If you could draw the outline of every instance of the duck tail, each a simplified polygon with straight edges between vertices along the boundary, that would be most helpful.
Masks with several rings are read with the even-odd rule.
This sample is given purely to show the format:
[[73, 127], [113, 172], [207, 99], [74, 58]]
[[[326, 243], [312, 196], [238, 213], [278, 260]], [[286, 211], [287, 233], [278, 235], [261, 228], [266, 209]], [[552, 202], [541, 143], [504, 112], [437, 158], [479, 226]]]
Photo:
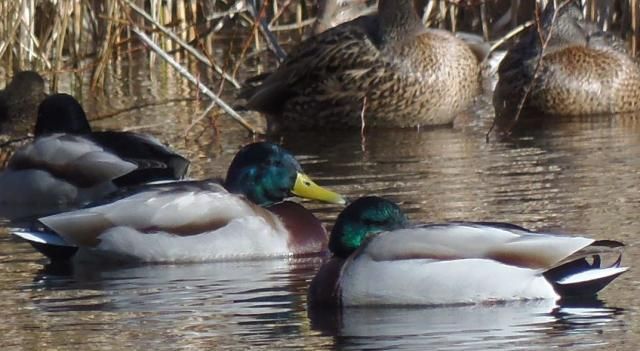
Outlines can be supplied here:
[[[620, 275], [629, 269], [629, 267], [621, 267], [621, 263], [622, 255], [620, 250], [623, 244], [615, 241], [605, 240], [595, 242], [587, 248], [587, 253], [581, 255], [580, 251], [572, 256], [559, 265], [546, 271], [543, 274], [548, 281], [552, 284], [556, 292], [562, 297], [591, 296], [595, 295]], [[602, 264], [605, 257], [609, 257], [613, 252], [617, 255], [615, 261], [609, 264]]]
[[64, 239], [54, 232], [43, 230], [31, 230], [15, 228], [10, 230], [12, 234], [26, 241], [34, 247], [38, 251], [47, 257], [52, 261], [66, 261], [71, 259], [79, 248], [77, 246], [67, 243]]

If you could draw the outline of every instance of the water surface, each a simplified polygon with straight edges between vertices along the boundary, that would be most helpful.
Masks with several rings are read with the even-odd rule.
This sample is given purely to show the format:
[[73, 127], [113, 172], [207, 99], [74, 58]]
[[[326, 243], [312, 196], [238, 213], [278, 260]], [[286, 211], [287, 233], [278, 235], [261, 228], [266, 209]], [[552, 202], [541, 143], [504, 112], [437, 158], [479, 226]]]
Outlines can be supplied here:
[[[636, 318], [640, 303], [637, 292], [640, 274], [635, 268], [618, 279], [596, 301], [567, 303], [558, 306], [548, 301], [473, 307], [346, 309], [342, 311], [307, 311], [306, 287], [322, 262], [322, 257], [226, 263], [116, 267], [84, 266], [53, 266], [25, 244], [1, 232], [0, 237], [0, 329], [2, 350], [59, 349], [220, 349], [300, 349], [323, 350], [343, 349], [544, 350], [554, 348], [635, 350], [640, 340], [640, 324]], [[640, 139], [640, 121], [634, 115], [602, 118], [578, 119], [522, 127], [509, 138], [485, 141], [488, 119], [471, 116], [453, 128], [351, 132], [316, 132], [285, 135], [279, 140], [301, 158], [305, 170], [320, 182], [354, 198], [369, 193], [388, 197], [400, 203], [413, 221], [484, 220], [506, 221], [536, 229], [620, 240], [628, 244], [623, 264], [634, 266], [638, 262]], [[194, 100], [196, 93], [162, 64], [153, 69], [135, 66], [114, 67], [106, 96], [89, 92], [82, 86], [69, 80], [61, 89], [81, 96], [97, 128], [126, 128], [152, 133], [193, 159], [193, 177], [222, 177], [237, 148], [253, 139], [222, 115], [216, 120], [217, 133], [207, 121], [184, 133], [208, 103]], [[329, 226], [340, 208], [307, 202]]]

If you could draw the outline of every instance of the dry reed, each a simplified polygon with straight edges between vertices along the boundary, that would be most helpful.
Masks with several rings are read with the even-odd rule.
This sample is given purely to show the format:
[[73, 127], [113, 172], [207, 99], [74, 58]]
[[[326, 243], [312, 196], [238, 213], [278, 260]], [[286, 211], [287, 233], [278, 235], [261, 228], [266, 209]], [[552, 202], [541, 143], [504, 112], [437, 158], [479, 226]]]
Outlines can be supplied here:
[[[248, 11], [247, 0], [113, 0], [98, 1], [77, 0], [0, 0], [0, 72], [8, 76], [19, 69], [34, 69], [48, 74], [54, 91], [56, 87], [56, 75], [63, 71], [91, 72], [93, 89], [102, 87], [107, 66], [117, 61], [131, 59], [133, 52], [146, 50], [151, 61], [158, 55], [141, 43], [138, 36], [132, 35], [134, 28], [141, 28], [164, 53], [175, 56], [178, 63], [191, 58], [208, 66], [217, 73], [220, 80], [220, 91], [230, 84], [233, 89], [240, 88], [234, 74], [253, 70], [256, 57], [274, 62], [278, 59], [266, 49], [278, 50], [265, 39], [270, 35], [253, 20], [257, 13], [263, 16], [272, 32], [276, 32], [279, 44], [285, 46], [300, 39], [313, 21], [317, 0], [268, 0], [255, 12]], [[478, 33], [488, 40], [497, 40], [517, 26], [533, 19], [535, 0], [421, 0], [425, 6], [425, 22], [432, 26]], [[637, 0], [583, 0], [587, 16], [607, 30], [615, 31], [630, 40], [633, 53], [637, 51], [639, 32], [639, 5]], [[246, 38], [241, 50], [227, 50], [232, 42], [229, 38]], [[545, 0], [538, 0], [539, 5], [544, 5]]]

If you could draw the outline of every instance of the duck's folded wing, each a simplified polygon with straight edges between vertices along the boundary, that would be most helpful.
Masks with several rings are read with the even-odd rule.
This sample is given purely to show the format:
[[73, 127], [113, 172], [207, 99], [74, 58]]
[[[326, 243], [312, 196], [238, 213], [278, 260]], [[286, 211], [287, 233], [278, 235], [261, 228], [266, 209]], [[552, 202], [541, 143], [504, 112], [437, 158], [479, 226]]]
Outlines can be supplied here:
[[133, 185], [160, 179], [169, 179], [178, 180], [184, 178], [187, 174], [190, 163], [187, 159], [172, 150], [153, 137], [149, 135], [131, 132], [121, 132], [106, 131], [102, 132], [94, 132], [85, 136], [97, 144], [112, 152], [121, 158], [137, 165], [136, 176], [127, 176], [127, 179], [121, 179], [121, 185]]
[[285, 101], [293, 96], [300, 94], [302, 88], [307, 89], [308, 81], [323, 85], [340, 78], [344, 74], [358, 74], [351, 71], [366, 72], [368, 68], [375, 65], [379, 52], [374, 43], [376, 39], [372, 29], [376, 27], [376, 16], [363, 16], [341, 26], [336, 27], [308, 39], [296, 46], [277, 70], [268, 75], [262, 77], [261, 83], [245, 88], [238, 96], [247, 100], [247, 107], [268, 113], [276, 113]]
[[164, 232], [182, 236], [199, 234], [219, 228], [236, 218], [248, 215], [260, 215], [270, 220], [267, 211], [239, 196], [229, 193], [220, 186], [215, 186], [193, 182], [185, 182], [185, 184], [176, 183], [153, 187], [104, 205], [49, 216], [39, 219], [42, 223], [53, 230], [70, 243], [81, 246], [96, 246], [99, 242], [99, 236], [108, 229], [121, 226], [132, 228], [141, 233], [151, 233]]
[[405, 229], [382, 233], [374, 238], [361, 250], [376, 260], [429, 259], [448, 260], [470, 258], [483, 258], [490, 259], [507, 264], [537, 269], [548, 269], [559, 264], [576, 253], [594, 243], [593, 239], [581, 237], [571, 237], [529, 232], [522, 228], [482, 223], [449, 223], [451, 224], [434, 225]]
[[13, 155], [8, 164], [7, 169], [14, 170], [36, 169], [46, 171], [58, 178], [64, 179], [79, 186], [88, 187], [103, 183], [124, 175], [136, 169], [137, 166], [110, 153], [98, 145], [82, 137], [78, 136], [59, 134], [38, 138], [32, 143], [21, 148]]

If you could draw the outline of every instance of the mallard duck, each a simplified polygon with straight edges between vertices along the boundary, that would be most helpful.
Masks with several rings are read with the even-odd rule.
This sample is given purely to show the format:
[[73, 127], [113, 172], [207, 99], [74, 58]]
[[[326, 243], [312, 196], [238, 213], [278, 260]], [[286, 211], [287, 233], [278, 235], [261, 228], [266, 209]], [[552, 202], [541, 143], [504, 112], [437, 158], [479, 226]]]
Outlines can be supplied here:
[[238, 152], [229, 167], [224, 186], [214, 181], [194, 181], [149, 185], [101, 205], [40, 218], [42, 224], [56, 233], [19, 231], [13, 233], [36, 244], [36, 248], [54, 259], [68, 258], [70, 248], [79, 247], [80, 260], [116, 260], [146, 262], [184, 262], [268, 258], [321, 252], [326, 248], [327, 235], [320, 221], [300, 205], [283, 199], [292, 195], [333, 203], [344, 204], [345, 200], [340, 195], [318, 186], [305, 175], [293, 155], [275, 144], [261, 142], [248, 145]]
[[[611, 34], [602, 32], [593, 24], [583, 19], [579, 6], [574, 1], [558, 9], [555, 21], [552, 21], [554, 12], [553, 2], [549, 2], [543, 13], [541, 26], [543, 30], [542, 36], [546, 37], [551, 30], [551, 35], [548, 45], [543, 52], [537, 25], [532, 26], [523, 33], [515, 45], [509, 49], [498, 70], [499, 78], [493, 97], [497, 120], [502, 124], [513, 120], [519, 104], [525, 93], [526, 87], [531, 84], [531, 90], [525, 102], [525, 110], [551, 115], [582, 115], [607, 114], [637, 111], [640, 107], [640, 68], [626, 52], [623, 42]], [[534, 80], [534, 71], [542, 53], [542, 64]]]
[[188, 169], [189, 161], [169, 149], [151, 136], [137, 133], [112, 131], [92, 132], [83, 109], [76, 99], [66, 94], [55, 94], [47, 97], [40, 105], [34, 131], [35, 137], [33, 142], [18, 149], [9, 160], [6, 168], [0, 175], [0, 217], [16, 220], [41, 216], [81, 206], [106, 196], [121, 187], [136, 185], [151, 181], [183, 179]]
[[478, 59], [468, 46], [449, 32], [424, 28], [411, 0], [379, 0], [377, 15], [362, 16], [312, 37], [299, 44], [275, 72], [255, 78], [260, 83], [243, 91], [240, 96], [247, 100], [246, 107], [267, 114], [269, 130], [290, 129], [384, 127], [407, 127], [448, 124], [470, 104], [479, 91]]
[[20, 71], [15, 74], [9, 84], [7, 84], [4, 90], [0, 91], [0, 133], [18, 134], [24, 127], [32, 126], [36, 118], [37, 107], [46, 96], [44, 79], [36, 72], [32, 71]]
[[[557, 299], [564, 296], [593, 295], [629, 268], [620, 267], [622, 243], [610, 240], [598, 240], [582, 237], [572, 237], [533, 232], [513, 224], [478, 222], [460, 222], [411, 226], [400, 208], [392, 202], [378, 197], [364, 197], [355, 201], [342, 211], [337, 219], [329, 240], [329, 247], [334, 257], [323, 266], [312, 281], [309, 293], [311, 304], [342, 306], [365, 305], [439, 305], [483, 303], [513, 300], [540, 299]], [[618, 258], [611, 266], [601, 266], [601, 257], [606, 254], [611, 254]]]

